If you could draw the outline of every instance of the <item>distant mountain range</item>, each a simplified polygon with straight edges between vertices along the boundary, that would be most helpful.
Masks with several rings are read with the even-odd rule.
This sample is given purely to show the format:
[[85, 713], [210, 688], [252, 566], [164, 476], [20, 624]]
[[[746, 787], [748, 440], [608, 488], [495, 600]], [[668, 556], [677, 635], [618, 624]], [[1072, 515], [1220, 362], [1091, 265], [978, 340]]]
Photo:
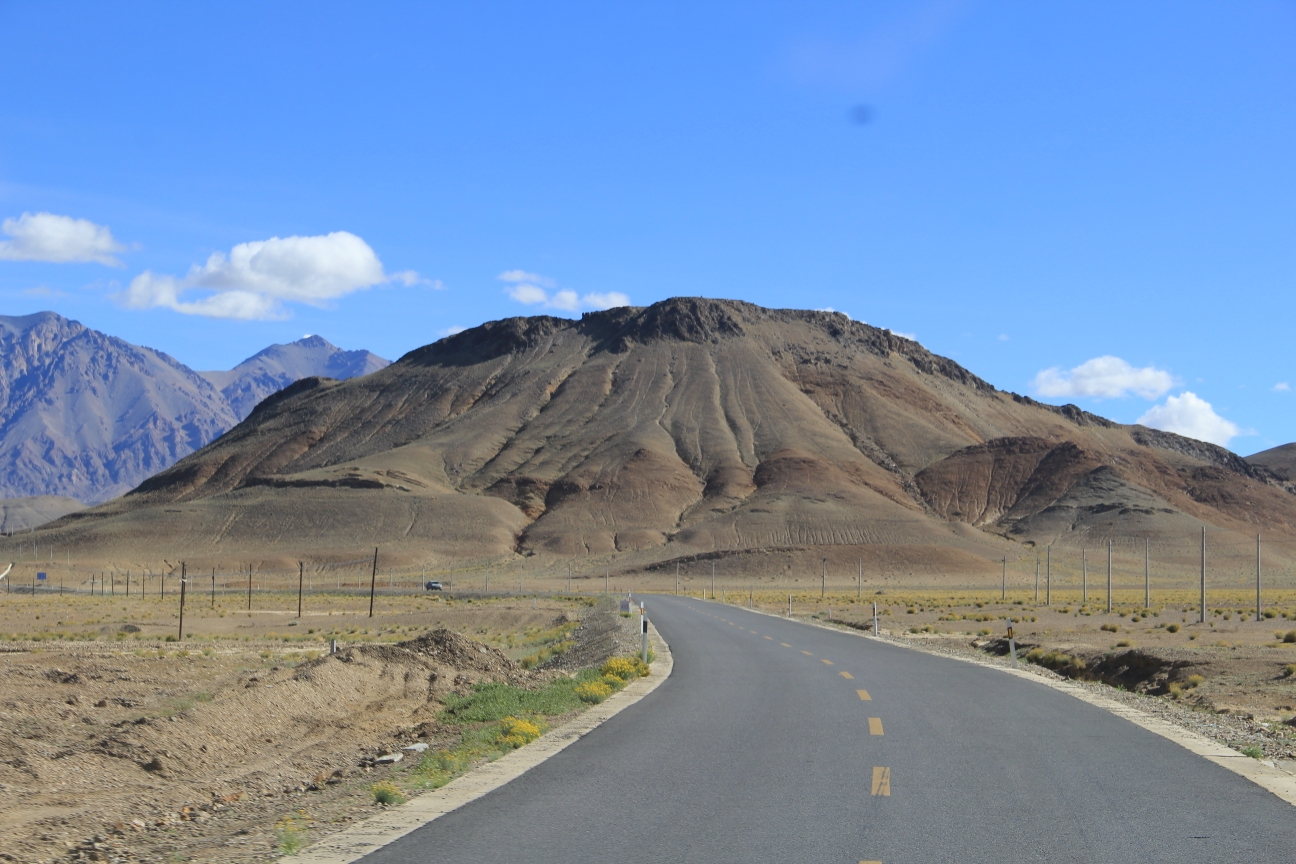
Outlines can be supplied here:
[[[21, 317], [0, 317], [0, 499], [58, 496], [92, 504], [111, 499], [221, 436], [249, 414], [259, 400], [304, 377], [350, 378], [383, 368], [388, 362], [367, 351], [345, 351], [316, 336], [268, 348], [226, 372], [197, 372], [164, 353], [115, 338], [49, 311]], [[25, 514], [10, 531], [49, 511], [52, 518], [72, 505], [64, 500], [51, 510], [49, 500], [41, 502], [4, 502], [10, 512]]]

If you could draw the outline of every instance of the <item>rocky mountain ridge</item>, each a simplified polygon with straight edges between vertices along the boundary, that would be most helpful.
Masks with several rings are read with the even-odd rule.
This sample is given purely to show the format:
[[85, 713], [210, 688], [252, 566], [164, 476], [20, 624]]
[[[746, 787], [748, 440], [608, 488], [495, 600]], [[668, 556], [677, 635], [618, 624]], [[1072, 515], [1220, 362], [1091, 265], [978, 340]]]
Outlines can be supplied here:
[[[326, 373], [342, 375], [358, 374], [387, 362], [366, 352], [345, 352], [317, 337], [284, 346], [274, 345], [227, 373], [198, 373], [163, 352], [125, 342], [48, 311], [27, 316], [0, 318], [0, 498], [61, 496], [92, 504], [111, 499], [221, 436], [239, 422], [250, 401], [286, 379]], [[30, 512], [57, 512], [42, 503]], [[212, 376], [229, 392], [229, 396], [213, 383]]]
[[1201, 527], [1238, 532], [1296, 530], [1296, 498], [1274, 472], [1212, 445], [999, 391], [967, 370], [915, 342], [835, 313], [766, 309], [738, 301], [676, 298], [646, 307], [588, 313], [577, 321], [543, 316], [495, 321], [419, 348], [383, 370], [347, 382], [307, 377], [262, 403], [244, 424], [114, 502], [59, 520], [65, 541], [164, 543], [175, 550], [256, 548], [259, 554], [323, 555], [382, 542], [393, 554], [444, 560], [615, 556], [650, 565], [670, 558], [781, 549], [808, 556], [883, 554], [943, 568], [990, 560], [1021, 544], [1126, 542], [1195, 536]]

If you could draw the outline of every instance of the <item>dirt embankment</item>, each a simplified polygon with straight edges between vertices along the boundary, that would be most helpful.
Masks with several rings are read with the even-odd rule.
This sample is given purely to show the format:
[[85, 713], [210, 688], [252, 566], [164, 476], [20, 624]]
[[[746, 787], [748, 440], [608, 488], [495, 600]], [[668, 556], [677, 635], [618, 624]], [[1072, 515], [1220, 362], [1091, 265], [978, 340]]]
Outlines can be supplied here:
[[[184, 658], [158, 651], [114, 651], [105, 644], [0, 654], [0, 860], [30, 862], [81, 860], [133, 862], [270, 860], [277, 848], [276, 824], [291, 816], [315, 838], [375, 811], [369, 787], [391, 769], [378, 758], [421, 740], [434, 749], [452, 744], [458, 733], [436, 720], [446, 695], [486, 681], [533, 687], [564, 673], [556, 668], [524, 671], [502, 651], [442, 628], [398, 644], [356, 646], [296, 665], [257, 666], [259, 644]], [[587, 615], [588, 638], [579, 640], [572, 659], [604, 656], [606, 622], [621, 620], [604, 608]]]

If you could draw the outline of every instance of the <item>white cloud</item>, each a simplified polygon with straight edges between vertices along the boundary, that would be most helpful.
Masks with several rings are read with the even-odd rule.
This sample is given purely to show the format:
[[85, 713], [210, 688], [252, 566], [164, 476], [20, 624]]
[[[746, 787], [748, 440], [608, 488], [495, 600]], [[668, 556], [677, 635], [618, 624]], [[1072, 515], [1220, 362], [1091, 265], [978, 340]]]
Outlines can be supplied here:
[[1154, 406], [1135, 422], [1139, 424], [1224, 446], [1234, 437], [1243, 433], [1240, 427], [1217, 414], [1209, 403], [1188, 390], [1178, 396], [1170, 396], [1163, 405]]
[[1045, 397], [1066, 397], [1085, 396], [1099, 398], [1116, 398], [1133, 393], [1148, 399], [1159, 398], [1175, 386], [1175, 380], [1169, 372], [1152, 367], [1137, 368], [1120, 358], [1108, 355], [1092, 359], [1068, 371], [1063, 371], [1056, 367], [1046, 369], [1038, 373], [1032, 383], [1036, 392]]
[[438, 331], [440, 336], [451, 336], [465, 331], [468, 328], [458, 325], [452, 325]]
[[593, 292], [580, 296], [575, 291], [568, 289], [557, 290], [550, 294], [545, 288], [553, 288], [556, 284], [555, 280], [540, 275], [519, 270], [508, 270], [496, 277], [502, 281], [515, 283], [505, 291], [514, 300], [527, 305], [541, 305], [548, 308], [574, 313], [590, 310], [601, 310], [630, 305], [629, 295], [619, 292]]
[[843, 311], [837, 310], [832, 307], [824, 307], [814, 310], [816, 311], [840, 314], [844, 316], [849, 320], [853, 320], [851, 315]]
[[584, 306], [597, 310], [603, 310], [631, 305], [629, 296], [620, 292], [607, 292], [605, 293], [587, 293], [581, 298]]
[[911, 333], [906, 333], [892, 330], [893, 331], [889, 331], [894, 335], [908, 340], [918, 342], [916, 335]]
[[126, 249], [113, 238], [108, 227], [97, 225], [88, 220], [42, 212], [33, 214], [24, 212], [19, 218], [9, 218], [0, 223], [0, 229], [13, 239], [0, 242], [0, 260], [51, 262], [55, 263], [92, 262], [119, 267], [125, 265], [114, 255]]
[[998, 337], [998, 341], [1009, 341], [1010, 337], [1006, 334], [1001, 333]]
[[537, 274], [517, 269], [502, 272], [497, 278], [501, 281], [519, 283], [531, 283], [550, 288], [555, 287], [556, 283], [553, 279]]
[[[318, 306], [362, 289], [389, 282], [411, 285], [424, 281], [412, 270], [387, 275], [374, 251], [359, 237], [344, 231], [306, 237], [293, 236], [239, 244], [228, 253], [213, 253], [204, 265], [193, 265], [183, 279], [147, 271], [135, 278], [117, 299], [128, 308], [166, 307], [185, 314], [248, 320], [273, 320], [288, 317], [283, 302], [295, 302]], [[189, 302], [181, 297], [188, 290], [206, 290], [212, 293]]]
[[1275, 384], [1272, 389], [1277, 392], [1291, 392], [1291, 387], [1288, 382], [1280, 382]]
[[546, 303], [549, 298], [543, 289], [531, 284], [517, 284], [508, 291], [510, 298], [527, 305], [532, 305]]
[[38, 286], [22, 290], [22, 293], [27, 296], [36, 297], [59, 298], [68, 296], [66, 292], [54, 289], [47, 286]]

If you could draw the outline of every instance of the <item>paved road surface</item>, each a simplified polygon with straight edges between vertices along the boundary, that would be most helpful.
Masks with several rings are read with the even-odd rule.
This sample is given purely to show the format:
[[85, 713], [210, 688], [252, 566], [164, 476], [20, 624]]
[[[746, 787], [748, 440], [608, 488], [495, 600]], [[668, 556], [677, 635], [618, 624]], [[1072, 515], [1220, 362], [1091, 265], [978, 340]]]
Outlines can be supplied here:
[[1296, 810], [1261, 788], [1137, 726], [1047, 687], [972, 665], [717, 604], [671, 597], [649, 598], [649, 615], [674, 652], [675, 672], [659, 689], [564, 751], [506, 786], [364, 858], [365, 864], [522, 864], [621, 864], [695, 862], [854, 864], [862, 861], [901, 862], [1296, 862]]

